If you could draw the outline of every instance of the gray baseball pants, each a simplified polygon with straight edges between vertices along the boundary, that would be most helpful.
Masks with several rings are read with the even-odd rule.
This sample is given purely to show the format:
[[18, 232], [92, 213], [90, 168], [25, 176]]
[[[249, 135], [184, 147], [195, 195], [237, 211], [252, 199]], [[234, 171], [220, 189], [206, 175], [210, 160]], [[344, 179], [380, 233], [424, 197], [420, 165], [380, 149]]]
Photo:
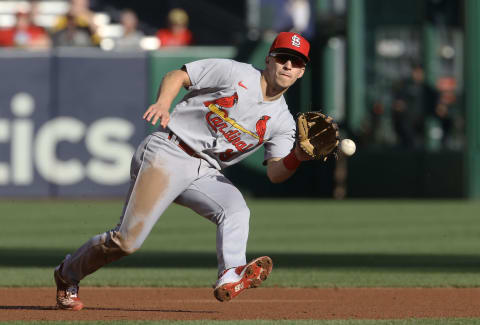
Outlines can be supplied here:
[[71, 255], [64, 260], [62, 274], [65, 280], [76, 285], [85, 277], [105, 265], [122, 257], [133, 253], [139, 249], [162, 214], [173, 201], [190, 208], [202, 216], [206, 217], [217, 225], [216, 244], [217, 249], [218, 271], [246, 264], [246, 248], [248, 236], [250, 212], [241, 193], [225, 176], [203, 159], [192, 157], [184, 151], [173, 141], [168, 138], [168, 133], [157, 132], [145, 138], [138, 148], [131, 163], [131, 184], [119, 224], [111, 230], [93, 237]]

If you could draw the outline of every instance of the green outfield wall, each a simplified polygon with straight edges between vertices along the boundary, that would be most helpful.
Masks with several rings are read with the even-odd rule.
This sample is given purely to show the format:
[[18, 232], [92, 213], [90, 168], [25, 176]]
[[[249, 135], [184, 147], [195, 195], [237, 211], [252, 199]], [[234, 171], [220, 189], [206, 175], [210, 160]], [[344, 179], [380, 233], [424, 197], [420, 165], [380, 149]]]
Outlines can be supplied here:
[[480, 55], [480, 2], [476, 0], [467, 0], [465, 6], [466, 28], [466, 57], [464, 69], [466, 78], [466, 108], [467, 142], [468, 144], [465, 163], [465, 167], [468, 172], [466, 176], [467, 189], [469, 197], [476, 198], [480, 198], [480, 65], [479, 61]]

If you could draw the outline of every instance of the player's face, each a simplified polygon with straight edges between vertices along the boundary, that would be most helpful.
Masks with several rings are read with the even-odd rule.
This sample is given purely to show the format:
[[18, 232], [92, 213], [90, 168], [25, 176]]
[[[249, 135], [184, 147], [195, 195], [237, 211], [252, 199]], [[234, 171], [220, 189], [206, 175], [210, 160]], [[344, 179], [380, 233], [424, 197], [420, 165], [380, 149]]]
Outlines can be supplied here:
[[269, 76], [270, 82], [273, 82], [275, 86], [279, 87], [284, 89], [289, 87], [295, 83], [295, 81], [303, 76], [305, 69], [305, 62], [300, 58], [292, 55], [279, 53], [272, 53], [267, 59], [267, 73]]

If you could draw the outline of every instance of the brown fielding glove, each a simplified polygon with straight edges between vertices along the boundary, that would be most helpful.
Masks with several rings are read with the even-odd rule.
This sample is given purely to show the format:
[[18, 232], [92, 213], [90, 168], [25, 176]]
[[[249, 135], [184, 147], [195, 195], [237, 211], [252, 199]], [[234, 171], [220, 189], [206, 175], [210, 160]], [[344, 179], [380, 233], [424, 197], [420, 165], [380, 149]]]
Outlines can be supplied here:
[[309, 112], [299, 113], [297, 117], [297, 141], [302, 149], [304, 151], [311, 157], [315, 159], [321, 159], [325, 162], [330, 154], [336, 158], [337, 158], [338, 147], [339, 143], [339, 133], [337, 124], [333, 122], [333, 119], [317, 111], [313, 111]]

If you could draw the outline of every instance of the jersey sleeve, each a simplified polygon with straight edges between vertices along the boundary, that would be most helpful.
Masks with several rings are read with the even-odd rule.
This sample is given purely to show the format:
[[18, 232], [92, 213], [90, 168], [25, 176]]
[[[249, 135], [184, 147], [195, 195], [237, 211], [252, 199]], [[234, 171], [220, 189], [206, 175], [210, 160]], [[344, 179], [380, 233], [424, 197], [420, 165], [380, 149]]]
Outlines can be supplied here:
[[233, 66], [233, 61], [228, 59], [206, 59], [202, 60], [194, 61], [184, 65], [191, 81], [191, 85], [187, 90], [197, 90], [205, 88], [228, 88], [231, 84], [231, 77]]
[[263, 164], [265, 165], [268, 160], [272, 158], [282, 158], [288, 155], [294, 146], [295, 140], [296, 125], [294, 120], [289, 112], [287, 117], [283, 119], [284, 121], [280, 126], [279, 131], [274, 134], [271, 138], [266, 141], [264, 147], [265, 147], [264, 160]]

